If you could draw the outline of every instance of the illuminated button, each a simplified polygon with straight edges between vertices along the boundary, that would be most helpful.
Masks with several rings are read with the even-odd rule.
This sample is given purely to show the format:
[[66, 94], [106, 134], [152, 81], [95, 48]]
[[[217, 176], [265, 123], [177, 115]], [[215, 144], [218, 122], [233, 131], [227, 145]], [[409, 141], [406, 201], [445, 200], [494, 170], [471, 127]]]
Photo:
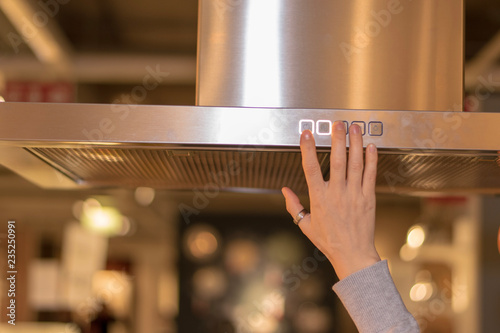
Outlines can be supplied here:
[[314, 121], [312, 120], [300, 120], [299, 125], [299, 134], [306, 130], [310, 130], [314, 135]]
[[331, 135], [332, 129], [332, 125], [331, 121], [327, 120], [318, 120], [316, 126], [318, 136], [319, 135]]
[[381, 136], [383, 133], [383, 123], [381, 122], [376, 121], [368, 123], [368, 127], [369, 135], [372, 136]]
[[366, 126], [365, 122], [361, 121], [354, 121], [351, 123], [351, 127], [353, 125], [358, 125], [360, 127], [362, 135], [365, 135], [366, 130]]

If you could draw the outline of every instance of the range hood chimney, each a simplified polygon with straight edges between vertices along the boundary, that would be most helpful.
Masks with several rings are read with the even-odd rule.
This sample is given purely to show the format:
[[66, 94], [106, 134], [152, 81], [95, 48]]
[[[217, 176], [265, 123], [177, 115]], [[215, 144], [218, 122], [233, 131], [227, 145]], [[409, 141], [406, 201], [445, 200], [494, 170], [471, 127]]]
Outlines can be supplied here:
[[256, 191], [277, 190], [286, 185], [300, 193], [308, 191], [301, 169], [299, 138], [301, 130], [312, 129], [319, 147], [318, 153], [324, 176], [328, 178], [330, 134], [333, 121], [342, 120], [349, 126], [356, 122], [363, 130], [365, 144], [376, 143], [380, 152], [377, 188], [379, 192], [451, 192], [500, 193], [500, 169], [498, 155], [500, 148], [500, 114], [462, 112], [463, 90], [463, 1], [391, 1], [383, 2], [314, 0], [247, 0], [224, 2], [212, 0], [200, 0], [198, 48], [197, 106], [149, 106], [60, 104], [0, 103], [0, 163], [41, 186], [49, 188], [120, 187], [149, 186], [162, 189], [185, 190], [215, 186], [219, 190]]
[[393, 0], [386, 1], [278, 0], [259, 0], [225, 1], [235, 5], [221, 6], [219, 1], [201, 0], [199, 15], [197, 104], [205, 106], [302, 108], [314, 109], [461, 111], [463, 98], [463, 2], [459, 0], [454, 2]]

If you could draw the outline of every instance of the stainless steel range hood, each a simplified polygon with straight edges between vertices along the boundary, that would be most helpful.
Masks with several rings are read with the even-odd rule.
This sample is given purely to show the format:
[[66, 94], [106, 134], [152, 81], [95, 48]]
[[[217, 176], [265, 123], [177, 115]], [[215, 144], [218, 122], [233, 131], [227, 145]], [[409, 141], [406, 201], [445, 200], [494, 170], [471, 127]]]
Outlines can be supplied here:
[[301, 193], [306, 192], [298, 146], [300, 131], [310, 128], [315, 134], [324, 175], [328, 178], [331, 123], [340, 119], [348, 126], [358, 122], [364, 130], [365, 144], [373, 142], [380, 148], [378, 190], [382, 192], [457, 192], [500, 193], [499, 130], [500, 114], [457, 112], [462, 106], [463, 46], [463, 2], [448, 3], [433, 1], [395, 1], [368, 3], [361, 1], [244, 0], [227, 2], [200, 0], [197, 106], [151, 106], [58, 104], [0, 103], [0, 163], [43, 187], [54, 188], [126, 186], [151, 186], [156, 188], [182, 190], [195, 188], [209, 191], [232, 190], [253, 191], [276, 190], [286, 185]]

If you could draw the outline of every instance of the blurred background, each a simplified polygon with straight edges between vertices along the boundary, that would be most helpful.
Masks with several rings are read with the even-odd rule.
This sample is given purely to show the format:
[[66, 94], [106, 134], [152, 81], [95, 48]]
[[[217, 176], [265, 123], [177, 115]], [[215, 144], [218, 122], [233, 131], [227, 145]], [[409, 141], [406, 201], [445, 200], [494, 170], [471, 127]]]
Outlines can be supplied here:
[[[111, 332], [115, 333], [150, 332], [357, 332], [354, 326], [330, 287], [338, 280], [331, 266], [297, 229], [286, 212], [281, 194], [259, 194], [155, 191], [151, 188], [62, 191], [40, 189], [6, 169], [0, 169], [0, 332]], [[195, 105], [197, 18], [198, 1], [116, 0], [0, 0], [0, 101]], [[493, 196], [457, 196], [424, 198], [394, 193], [378, 195], [376, 244], [382, 257], [390, 260], [391, 272], [406, 304], [425, 332], [496, 332], [500, 326], [500, 257], [496, 248], [496, 236], [500, 221], [500, 199]], [[467, 111], [500, 112], [500, 3], [496, 0], [466, 0], [465, 43]], [[9, 220], [16, 220], [16, 327], [8, 325], [7, 238]], [[137, 89], [151, 70], [161, 73], [156, 88], [139, 95]], [[219, 0], [223, 5], [230, 6], [234, 0]]]

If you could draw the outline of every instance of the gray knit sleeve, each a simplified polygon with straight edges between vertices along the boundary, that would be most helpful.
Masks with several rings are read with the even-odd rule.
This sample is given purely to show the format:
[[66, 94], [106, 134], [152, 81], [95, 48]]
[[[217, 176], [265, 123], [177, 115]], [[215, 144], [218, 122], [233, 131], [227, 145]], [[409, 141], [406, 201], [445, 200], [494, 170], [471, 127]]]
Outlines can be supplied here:
[[401, 332], [408, 333], [420, 332], [417, 322], [414, 318], [407, 310], [395, 286], [389, 271], [387, 261], [384, 260], [355, 273], [345, 278], [334, 285], [333, 289], [343, 303], [357, 327], [360, 333], [380, 333], [384, 332], [399, 333]]

